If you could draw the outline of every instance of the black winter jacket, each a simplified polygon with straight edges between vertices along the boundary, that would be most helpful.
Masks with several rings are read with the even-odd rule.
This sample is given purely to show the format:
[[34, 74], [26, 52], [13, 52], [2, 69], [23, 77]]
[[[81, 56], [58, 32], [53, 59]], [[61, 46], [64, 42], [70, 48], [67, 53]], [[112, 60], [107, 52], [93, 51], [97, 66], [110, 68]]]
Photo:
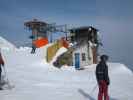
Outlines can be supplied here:
[[111, 84], [110, 83], [108, 72], [108, 68], [107, 64], [103, 61], [101, 61], [96, 67], [96, 78], [99, 85], [100, 80], [103, 80], [107, 82], [107, 85]]

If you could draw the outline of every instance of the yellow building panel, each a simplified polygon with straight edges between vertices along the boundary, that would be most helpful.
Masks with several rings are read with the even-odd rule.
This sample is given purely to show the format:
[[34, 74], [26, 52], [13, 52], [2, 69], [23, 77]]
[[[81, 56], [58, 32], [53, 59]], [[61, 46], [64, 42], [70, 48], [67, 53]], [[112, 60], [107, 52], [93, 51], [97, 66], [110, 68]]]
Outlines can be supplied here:
[[47, 52], [47, 61], [50, 62], [53, 58], [57, 52], [59, 48], [60, 49], [63, 45], [62, 46], [62, 41], [59, 40], [52, 45], [53, 46], [48, 47]]

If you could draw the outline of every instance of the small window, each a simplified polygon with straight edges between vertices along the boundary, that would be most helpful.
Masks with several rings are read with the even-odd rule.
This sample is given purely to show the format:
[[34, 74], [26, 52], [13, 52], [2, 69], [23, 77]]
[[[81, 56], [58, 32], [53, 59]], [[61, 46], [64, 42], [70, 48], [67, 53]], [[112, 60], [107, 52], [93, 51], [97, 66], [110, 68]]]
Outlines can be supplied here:
[[82, 61], [86, 61], [86, 57], [85, 53], [82, 53]]

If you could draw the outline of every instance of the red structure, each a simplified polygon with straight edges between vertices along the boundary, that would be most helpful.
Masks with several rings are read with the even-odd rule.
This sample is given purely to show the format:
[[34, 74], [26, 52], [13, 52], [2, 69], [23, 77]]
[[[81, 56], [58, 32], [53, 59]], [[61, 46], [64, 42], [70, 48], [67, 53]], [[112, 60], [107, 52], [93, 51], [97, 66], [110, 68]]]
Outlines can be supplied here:
[[48, 39], [46, 38], [41, 38], [39, 39], [38, 39], [34, 41], [33, 42], [34, 45], [38, 48], [39, 48], [47, 44], [48, 44]]
[[[36, 20], [38, 19], [33, 19], [33, 21], [29, 21], [24, 23], [24, 27], [25, 26], [30, 30], [32, 31], [32, 35], [30, 37], [32, 40], [32, 44], [35, 44], [33, 43], [37, 44], [39, 44], [35, 42], [39, 40], [40, 40], [44, 40], [42, 41], [43, 43], [45, 38], [47, 41], [47, 33], [45, 29], [46, 29], [47, 25], [47, 23], [40, 21]], [[40, 42], [39, 41], [39, 43], [40, 43]], [[38, 46], [37, 45], [37, 47], [38, 47]], [[42, 39], [42, 38], [43, 38], [43, 39]]]
[[40, 21], [36, 20], [38, 19], [33, 19], [33, 21], [29, 21], [24, 23], [24, 27], [25, 26], [30, 30], [32, 31], [32, 36], [31, 34], [30, 39], [32, 39], [32, 47], [37, 48], [38, 48], [47, 44], [48, 44], [47, 28], [47, 26], [48, 24], [44, 22]]
[[68, 42], [65, 38], [66, 37], [63, 37], [61, 38], [62, 44], [65, 48], [68, 48], [69, 47], [69, 43]]

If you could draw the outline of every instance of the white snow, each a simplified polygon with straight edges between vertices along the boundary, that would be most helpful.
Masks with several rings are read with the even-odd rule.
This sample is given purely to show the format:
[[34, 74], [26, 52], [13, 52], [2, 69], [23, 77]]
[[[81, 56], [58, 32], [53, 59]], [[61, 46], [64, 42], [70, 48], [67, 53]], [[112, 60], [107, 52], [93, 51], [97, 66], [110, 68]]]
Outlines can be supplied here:
[[[21, 49], [14, 52], [7, 52], [6, 50], [2, 52], [6, 63], [5, 67], [7, 70], [7, 75], [10, 82], [10, 83], [15, 85], [15, 88], [11, 90], [6, 90], [0, 91], [0, 100], [97, 100], [97, 97], [98, 89], [95, 77], [95, 65], [87, 66], [86, 65], [85, 70], [82, 70], [78, 71], [74, 69], [74, 67], [63, 66], [63, 68], [62, 69], [58, 69], [47, 63], [45, 59], [44, 59], [46, 55], [46, 49], [49, 45], [46, 46], [39, 49], [37, 49], [36, 54], [30, 54], [30, 49], [23, 50]], [[108, 63], [109, 67], [109, 72], [111, 83], [109, 87], [109, 94], [111, 99], [109, 100], [133, 100], [133, 94], [132, 96], [133, 88], [133, 74], [125, 65], [117, 63]]]
[[57, 60], [57, 57], [66, 52], [68, 50], [64, 47], [61, 47], [57, 52], [55, 56], [53, 58], [51, 62], [50, 61], [51, 64]]
[[30, 50], [31, 52], [31, 48], [29, 47], [19, 47], [19, 48], [15, 50], [17, 51], [29, 51]]
[[8, 51], [11, 50], [15, 50], [16, 49], [15, 45], [14, 45], [2, 37], [0, 35], [0, 48]]

